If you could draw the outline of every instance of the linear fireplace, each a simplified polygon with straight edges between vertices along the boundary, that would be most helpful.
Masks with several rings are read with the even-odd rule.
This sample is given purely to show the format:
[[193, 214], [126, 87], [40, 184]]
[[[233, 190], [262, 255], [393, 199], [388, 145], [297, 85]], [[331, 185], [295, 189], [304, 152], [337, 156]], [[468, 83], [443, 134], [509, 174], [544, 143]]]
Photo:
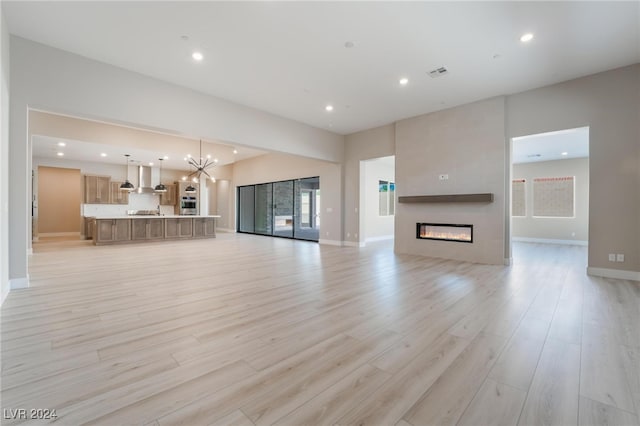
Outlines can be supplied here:
[[417, 223], [416, 239], [423, 239], [472, 243], [473, 241], [473, 225], [453, 224]]

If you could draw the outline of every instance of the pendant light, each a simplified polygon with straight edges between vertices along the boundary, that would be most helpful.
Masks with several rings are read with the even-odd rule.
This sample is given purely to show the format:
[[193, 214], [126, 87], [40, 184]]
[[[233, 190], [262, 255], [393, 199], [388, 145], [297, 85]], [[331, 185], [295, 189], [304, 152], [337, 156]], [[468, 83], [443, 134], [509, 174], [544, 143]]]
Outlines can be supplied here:
[[130, 155], [129, 154], [125, 154], [126, 159], [126, 163], [127, 177], [126, 181], [120, 185], [120, 191], [132, 192], [135, 188], [134, 187], [131, 183], [128, 178], [129, 159]]
[[159, 158], [160, 164], [160, 182], [159, 184], [155, 186], [154, 191], [158, 193], [165, 193], [167, 192], [167, 188], [166, 187], [162, 182], [162, 163], [164, 159], [163, 158]]
[[185, 193], [196, 193], [196, 189], [193, 185], [189, 184], [185, 189]]

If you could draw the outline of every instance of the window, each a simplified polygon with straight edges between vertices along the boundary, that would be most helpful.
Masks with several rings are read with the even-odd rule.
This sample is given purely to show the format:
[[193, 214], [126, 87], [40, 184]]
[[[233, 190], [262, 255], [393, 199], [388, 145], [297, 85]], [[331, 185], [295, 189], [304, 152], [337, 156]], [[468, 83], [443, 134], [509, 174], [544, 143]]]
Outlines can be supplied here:
[[571, 176], [569, 177], [556, 177], [534, 178], [533, 183], [533, 216], [538, 217], [574, 217], [574, 189], [575, 177]]
[[379, 194], [379, 216], [393, 216], [395, 213], [395, 183], [393, 182], [380, 180], [378, 188]]
[[526, 217], [526, 204], [525, 189], [526, 179], [514, 179], [512, 182], [512, 216], [517, 217]]

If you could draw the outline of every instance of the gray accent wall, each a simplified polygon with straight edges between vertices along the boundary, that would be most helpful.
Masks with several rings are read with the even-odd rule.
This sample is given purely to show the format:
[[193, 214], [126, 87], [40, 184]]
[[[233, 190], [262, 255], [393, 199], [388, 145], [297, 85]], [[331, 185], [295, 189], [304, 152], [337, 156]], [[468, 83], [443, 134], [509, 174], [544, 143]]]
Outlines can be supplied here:
[[[505, 113], [505, 97], [499, 97], [396, 122], [396, 174], [397, 196], [494, 193], [494, 202], [487, 203], [398, 203], [396, 208], [395, 235], [395, 252], [413, 254], [491, 264], [504, 264], [505, 223], [504, 219], [505, 199], [504, 191], [505, 137], [504, 131]], [[416, 239], [416, 223], [470, 224], [474, 226], [473, 244], [444, 241]], [[440, 180], [439, 175], [448, 174], [448, 180]]]

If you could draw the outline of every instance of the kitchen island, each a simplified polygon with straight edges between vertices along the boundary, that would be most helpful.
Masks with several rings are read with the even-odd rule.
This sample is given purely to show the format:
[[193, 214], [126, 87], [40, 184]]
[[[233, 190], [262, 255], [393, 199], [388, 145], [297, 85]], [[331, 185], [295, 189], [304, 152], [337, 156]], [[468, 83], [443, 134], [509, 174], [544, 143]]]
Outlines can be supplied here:
[[118, 244], [182, 239], [215, 238], [215, 222], [219, 215], [194, 216], [174, 215], [147, 215], [143, 216], [108, 216], [86, 217], [90, 234], [95, 245]]

